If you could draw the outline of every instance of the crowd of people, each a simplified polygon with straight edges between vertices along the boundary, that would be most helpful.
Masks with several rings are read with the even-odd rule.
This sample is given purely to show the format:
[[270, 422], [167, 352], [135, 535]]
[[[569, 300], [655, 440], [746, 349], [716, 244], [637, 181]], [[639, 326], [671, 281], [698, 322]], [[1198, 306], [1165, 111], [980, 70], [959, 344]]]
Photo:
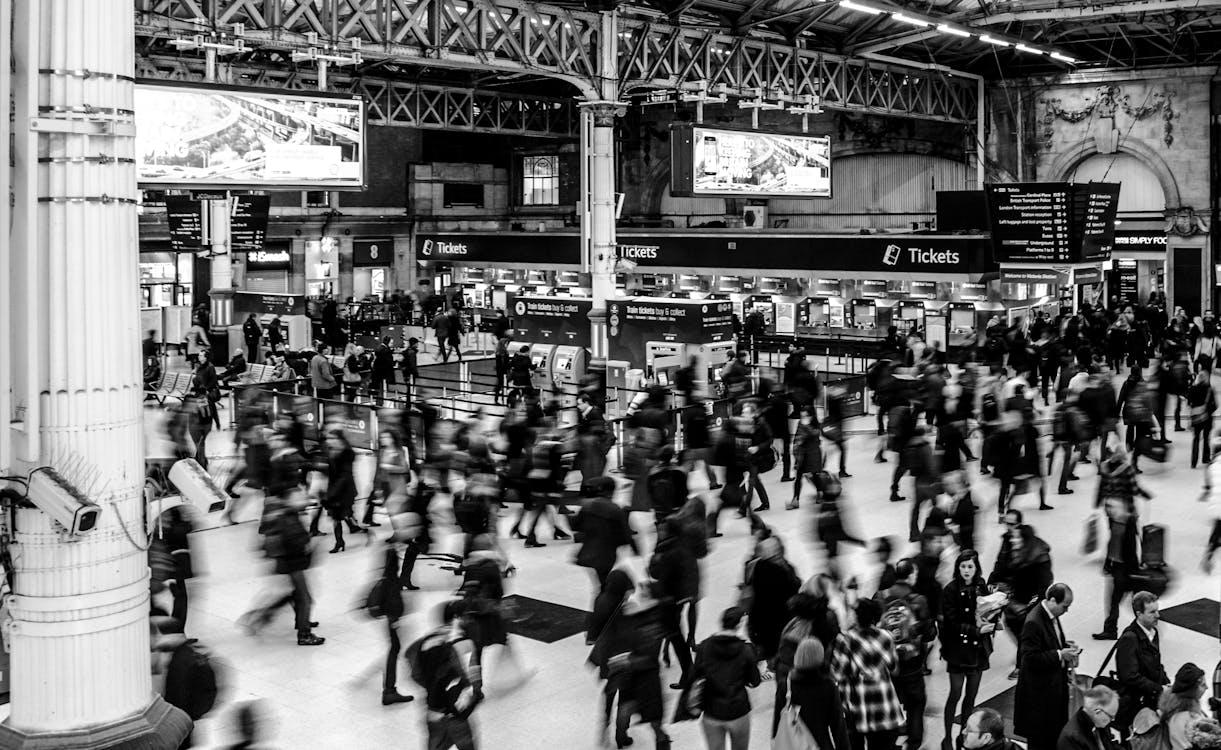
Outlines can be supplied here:
[[[1154, 299], [1149, 306], [1101, 308], [987, 328], [979, 345], [950, 364], [942, 349], [892, 330], [891, 345], [866, 375], [878, 416], [875, 462], [891, 464], [890, 501], [907, 504], [907, 548], [888, 537], [868, 541], [854, 531], [848, 488], [846, 390], [825, 385], [798, 348], [773, 378], [760, 377], [745, 347], [727, 362], [712, 389], [700, 389], [696, 361], [677, 373], [673, 389], [647, 383], [621, 417], [610, 420], [598, 378], [588, 380], [569, 409], [534, 388], [528, 350], [510, 354], [502, 334], [497, 394], [512, 389], [505, 408], [473, 410], [467, 419], [443, 419], [426, 401], [380, 410], [376, 475], [358, 521], [354, 450], [340, 427], [313, 430], [310, 396], [272, 414], [269, 391], [243, 389], [235, 418], [244, 463], [229, 485], [229, 520], [247, 520], [257, 508], [264, 552], [287, 587], [243, 614], [241, 625], [254, 633], [270, 627], [278, 610], [290, 604], [299, 646], [322, 646], [308, 585], [312, 538], [325, 535], [320, 516], [329, 517], [334, 555], [345, 551], [344, 533], [376, 534], [384, 515], [385, 562], [366, 605], [389, 625], [383, 705], [411, 701], [399, 689], [403, 645], [396, 628], [419, 556], [439, 548], [438, 507], [449, 507], [462, 542], [453, 559], [460, 581], [434, 629], [404, 650], [411, 678], [422, 690], [430, 749], [476, 747], [470, 719], [484, 696], [483, 651], [494, 644], [514, 655], [502, 599], [515, 568], [508, 547], [518, 537], [528, 549], [571, 540], [575, 564], [590, 570], [592, 606], [587, 625], [588, 658], [602, 684], [601, 742], [621, 748], [634, 744], [632, 724], [647, 725], [656, 748], [670, 748], [669, 723], [699, 720], [709, 750], [747, 750], [751, 735], [751, 690], [770, 680], [776, 696], [769, 727], [778, 747], [867, 750], [924, 747], [931, 662], [943, 661], [947, 688], [940, 729], [942, 749], [1009, 750], [1003, 717], [975, 704], [982, 676], [995, 666], [993, 642], [1005, 630], [1016, 645], [1016, 662], [1000, 666], [1017, 685], [1012, 727], [1031, 750], [1110, 750], [1164, 733], [1166, 749], [1202, 748], [1218, 730], [1199, 703], [1207, 688], [1203, 669], [1190, 662], [1169, 670], [1161, 658], [1158, 599], [1169, 585], [1162, 528], [1140, 523], [1141, 461], [1165, 461], [1170, 431], [1192, 429], [1191, 467], [1203, 459], [1205, 493], [1221, 491], [1212, 433], [1217, 325], [1211, 313], [1192, 323], [1178, 312], [1168, 320]], [[1094, 639], [1114, 642], [1115, 676], [1082, 686], [1074, 677], [1082, 651], [1059, 625], [1075, 599], [1072, 587], [1054, 574], [1053, 551], [1028, 516], [1054, 511], [1049, 499], [1085, 489], [1075, 472], [1086, 461], [1098, 466], [1087, 549], [1100, 555], [1109, 585], [1108, 610]], [[174, 442], [203, 465], [220, 381], [204, 352]], [[738, 581], [704, 581], [702, 560], [713, 550], [726, 512], [742, 520], [750, 531], [750, 553]], [[817, 569], [798, 572], [770, 518], [808, 506], [822, 554]], [[698, 632], [705, 588], [737, 585], [736, 603], [716, 616], [712, 635]], [[321, 377], [320, 346], [303, 367], [286, 364], [320, 399], [338, 396], [341, 384]], [[161, 578], [172, 598], [172, 629], [185, 630], [188, 612], [182, 571], [169, 567]], [[996, 560], [981, 560], [979, 516], [991, 506], [1003, 537]], [[867, 548], [877, 578], [850, 575], [840, 559], [842, 543]], [[776, 471], [794, 487], [784, 510], [771, 508], [766, 478]], [[717, 430], [710, 422], [709, 399], [729, 401], [730, 415]], [[510, 657], [511, 686], [528, 679], [532, 672]], [[973, 461], [997, 482], [973, 481], [965, 465]], [[681, 672], [672, 683], [662, 677], [672, 657]], [[1205, 559], [1221, 542], [1219, 521]], [[547, 542], [538, 527], [544, 517], [552, 529]]]

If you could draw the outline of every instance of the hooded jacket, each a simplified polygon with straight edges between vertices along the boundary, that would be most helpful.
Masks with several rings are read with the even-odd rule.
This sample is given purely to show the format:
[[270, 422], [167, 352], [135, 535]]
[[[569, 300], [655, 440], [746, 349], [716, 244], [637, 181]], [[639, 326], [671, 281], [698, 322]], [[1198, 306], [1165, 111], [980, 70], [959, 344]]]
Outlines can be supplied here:
[[693, 679], [704, 679], [703, 698], [704, 713], [708, 718], [725, 721], [737, 719], [750, 713], [751, 707], [747, 689], [758, 686], [762, 680], [757, 666], [755, 650], [734, 632], [720, 632], [706, 639], [698, 648], [693, 669]]
[[627, 517], [623, 510], [608, 498], [593, 498], [585, 502], [571, 521], [573, 531], [583, 535], [583, 542], [576, 556], [575, 562], [579, 566], [600, 569], [609, 569], [615, 564], [618, 547], [629, 544], [636, 551]]

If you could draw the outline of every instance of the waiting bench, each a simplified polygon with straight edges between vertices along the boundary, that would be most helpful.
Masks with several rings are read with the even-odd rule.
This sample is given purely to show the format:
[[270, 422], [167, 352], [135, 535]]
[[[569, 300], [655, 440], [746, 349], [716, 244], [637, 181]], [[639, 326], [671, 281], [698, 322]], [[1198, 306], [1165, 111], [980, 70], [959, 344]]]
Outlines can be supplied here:
[[189, 372], [164, 372], [155, 387], [151, 389], [145, 389], [146, 396], [150, 396], [162, 405], [170, 398], [184, 399], [190, 390], [193, 378], [193, 374]]

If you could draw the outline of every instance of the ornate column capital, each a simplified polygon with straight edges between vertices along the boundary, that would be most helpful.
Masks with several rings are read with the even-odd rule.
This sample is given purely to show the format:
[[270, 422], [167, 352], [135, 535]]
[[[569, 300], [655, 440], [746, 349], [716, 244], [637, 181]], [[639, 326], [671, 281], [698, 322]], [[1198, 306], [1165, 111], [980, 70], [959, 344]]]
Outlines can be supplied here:
[[627, 104], [623, 102], [609, 101], [594, 101], [581, 103], [580, 107], [592, 114], [595, 127], [614, 127], [615, 118], [626, 115]]

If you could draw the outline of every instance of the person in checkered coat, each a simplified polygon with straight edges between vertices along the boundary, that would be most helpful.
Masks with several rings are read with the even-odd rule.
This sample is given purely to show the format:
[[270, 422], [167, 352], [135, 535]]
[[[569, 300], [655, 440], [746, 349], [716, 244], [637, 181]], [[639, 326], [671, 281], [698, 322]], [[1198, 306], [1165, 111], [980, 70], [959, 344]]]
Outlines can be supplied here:
[[894, 640], [888, 631], [877, 627], [882, 615], [882, 605], [874, 599], [860, 599], [855, 607], [857, 626], [838, 635], [833, 643], [829, 666], [832, 678], [839, 686], [847, 715], [852, 750], [893, 750], [901, 729], [905, 724], [905, 717], [901, 702], [891, 680], [891, 671], [897, 667], [897, 655]]

